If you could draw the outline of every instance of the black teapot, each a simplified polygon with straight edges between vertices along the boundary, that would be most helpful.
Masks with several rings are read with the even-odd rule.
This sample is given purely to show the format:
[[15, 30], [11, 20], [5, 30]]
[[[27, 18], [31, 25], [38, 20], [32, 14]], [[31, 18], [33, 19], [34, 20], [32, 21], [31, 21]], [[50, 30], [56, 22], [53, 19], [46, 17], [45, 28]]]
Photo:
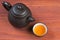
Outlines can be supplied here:
[[2, 4], [5, 8], [8, 12], [9, 10], [8, 19], [10, 22], [12, 24], [17, 27], [23, 27], [29, 24], [29, 23], [34, 21], [35, 20], [32, 16], [32, 14], [30, 10], [25, 4], [21, 3], [17, 3], [14, 5], [13, 6], [9, 3], [5, 1], [3, 2], [2, 3]]

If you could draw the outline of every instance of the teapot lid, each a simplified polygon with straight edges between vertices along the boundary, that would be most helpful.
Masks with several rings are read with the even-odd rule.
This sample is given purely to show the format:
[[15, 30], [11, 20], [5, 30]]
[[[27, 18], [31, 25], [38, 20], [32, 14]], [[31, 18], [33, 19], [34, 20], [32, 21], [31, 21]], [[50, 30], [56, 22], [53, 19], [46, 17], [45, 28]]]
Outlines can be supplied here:
[[18, 3], [16, 4], [12, 7], [10, 11], [12, 15], [14, 15], [16, 17], [24, 17], [29, 14], [31, 14], [31, 12], [29, 8], [27, 7], [25, 7], [27, 6], [21, 3]]

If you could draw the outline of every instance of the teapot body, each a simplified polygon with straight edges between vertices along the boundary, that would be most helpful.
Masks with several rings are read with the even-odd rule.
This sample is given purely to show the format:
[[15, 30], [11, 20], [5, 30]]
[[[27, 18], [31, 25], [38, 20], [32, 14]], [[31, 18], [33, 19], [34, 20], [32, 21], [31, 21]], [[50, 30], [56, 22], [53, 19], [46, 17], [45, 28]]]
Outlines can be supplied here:
[[8, 17], [8, 19], [12, 25], [19, 27], [22, 27], [23, 25], [23, 27], [29, 24], [30, 22], [28, 20], [28, 16], [32, 15], [30, 14], [22, 18], [18, 18], [14, 16], [9, 12]]

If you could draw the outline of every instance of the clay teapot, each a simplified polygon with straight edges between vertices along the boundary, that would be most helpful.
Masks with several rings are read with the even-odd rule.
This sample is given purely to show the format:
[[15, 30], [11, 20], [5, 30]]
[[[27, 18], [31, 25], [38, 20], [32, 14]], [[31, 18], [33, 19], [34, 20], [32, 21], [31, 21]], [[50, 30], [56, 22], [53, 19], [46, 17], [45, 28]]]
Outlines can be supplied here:
[[35, 20], [32, 16], [32, 14], [30, 10], [25, 4], [21, 3], [16, 3], [16, 4], [12, 6], [9, 2], [4, 1], [3, 3], [2, 1], [2, 4], [7, 11], [9, 11], [8, 16], [8, 20], [9, 20], [11, 24], [15, 25], [17, 27], [24, 27], [29, 24], [29, 23], [34, 21]]

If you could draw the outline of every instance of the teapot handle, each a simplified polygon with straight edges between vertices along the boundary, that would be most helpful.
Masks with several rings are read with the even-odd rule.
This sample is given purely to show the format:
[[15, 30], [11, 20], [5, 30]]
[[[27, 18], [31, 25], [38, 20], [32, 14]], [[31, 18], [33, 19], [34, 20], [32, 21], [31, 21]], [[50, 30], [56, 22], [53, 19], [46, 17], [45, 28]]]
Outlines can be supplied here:
[[32, 22], [36, 20], [32, 17], [28, 17], [28, 21]]
[[3, 5], [5, 9], [9, 11], [11, 8], [12, 7], [11, 4], [5, 1], [3, 1], [2, 4]]

